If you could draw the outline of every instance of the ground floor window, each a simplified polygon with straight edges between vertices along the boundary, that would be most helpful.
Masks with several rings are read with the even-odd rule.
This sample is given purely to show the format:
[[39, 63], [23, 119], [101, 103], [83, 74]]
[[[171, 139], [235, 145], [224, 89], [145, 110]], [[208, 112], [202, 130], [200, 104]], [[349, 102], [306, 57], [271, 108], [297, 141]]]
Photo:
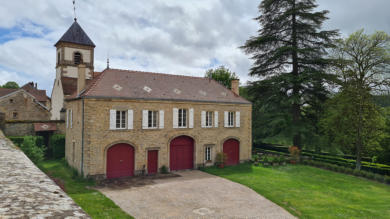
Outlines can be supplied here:
[[211, 161], [211, 147], [210, 146], [206, 146], [205, 149], [205, 161]]

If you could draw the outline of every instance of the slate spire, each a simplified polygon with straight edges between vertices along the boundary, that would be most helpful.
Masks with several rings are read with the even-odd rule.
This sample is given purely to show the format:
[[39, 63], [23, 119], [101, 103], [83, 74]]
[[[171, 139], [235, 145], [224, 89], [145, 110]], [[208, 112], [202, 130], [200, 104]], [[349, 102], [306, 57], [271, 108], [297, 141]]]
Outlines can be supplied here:
[[60, 39], [55, 45], [56, 47], [58, 43], [63, 42], [74, 43], [76, 44], [90, 46], [95, 47], [95, 45], [92, 41], [84, 31], [78, 23], [76, 19], [75, 20], [71, 26]]

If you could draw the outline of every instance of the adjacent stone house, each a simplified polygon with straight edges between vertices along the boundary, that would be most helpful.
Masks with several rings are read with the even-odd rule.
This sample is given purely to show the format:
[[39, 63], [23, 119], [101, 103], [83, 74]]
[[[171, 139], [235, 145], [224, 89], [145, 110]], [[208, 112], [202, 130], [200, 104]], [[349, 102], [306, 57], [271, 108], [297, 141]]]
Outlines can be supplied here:
[[[145, 173], [156, 173], [162, 166], [166, 166], [170, 170], [192, 169], [199, 166], [212, 165], [215, 161], [215, 155], [219, 152], [225, 152], [228, 156], [227, 164], [232, 165], [250, 159], [252, 143], [251, 138], [251, 103], [238, 95], [238, 80], [233, 83], [232, 91], [213, 80], [208, 78], [194, 77], [112, 69], [106, 69], [88, 84], [79, 76], [77, 92], [66, 100], [67, 117], [66, 142], [66, 158], [68, 163], [86, 176], [109, 178], [129, 176]], [[79, 69], [79, 75], [84, 75], [85, 67], [81, 65]]]

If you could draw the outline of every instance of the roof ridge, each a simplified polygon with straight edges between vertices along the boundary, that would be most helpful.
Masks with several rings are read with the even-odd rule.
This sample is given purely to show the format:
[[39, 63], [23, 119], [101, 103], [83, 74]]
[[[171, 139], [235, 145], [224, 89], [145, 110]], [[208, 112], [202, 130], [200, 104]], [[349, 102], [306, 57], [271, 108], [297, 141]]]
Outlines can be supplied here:
[[[132, 72], [136, 72], [149, 74], [166, 75], [166, 76], [179, 77], [193, 78], [200, 79], [210, 79], [206, 77], [195, 76], [191, 76], [183, 75], [173, 74], [157, 72], [142, 71], [138, 70], [121, 69], [109, 68], [111, 69], [107, 69], [110, 70], [123, 71], [131, 73]], [[106, 71], [105, 69], [104, 71]]]

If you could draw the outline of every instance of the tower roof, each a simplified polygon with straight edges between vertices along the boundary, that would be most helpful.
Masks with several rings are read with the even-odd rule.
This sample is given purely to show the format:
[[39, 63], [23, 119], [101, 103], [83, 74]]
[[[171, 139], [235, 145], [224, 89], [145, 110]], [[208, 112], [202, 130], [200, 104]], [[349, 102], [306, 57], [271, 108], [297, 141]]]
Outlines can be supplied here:
[[55, 45], [55, 47], [58, 43], [63, 42], [73, 43], [83, 45], [95, 47], [95, 45], [92, 41], [88, 36], [77, 22], [76, 19], [73, 24], [70, 27]]

